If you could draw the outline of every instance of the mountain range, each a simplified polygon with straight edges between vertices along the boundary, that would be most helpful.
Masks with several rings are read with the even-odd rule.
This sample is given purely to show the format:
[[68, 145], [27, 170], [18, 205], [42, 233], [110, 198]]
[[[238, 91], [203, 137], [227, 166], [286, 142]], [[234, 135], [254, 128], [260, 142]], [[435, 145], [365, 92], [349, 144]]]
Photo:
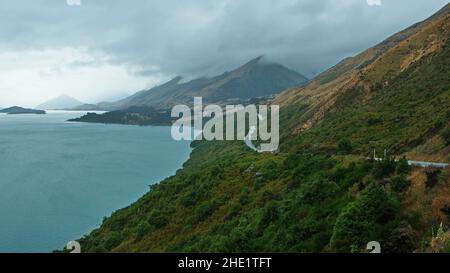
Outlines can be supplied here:
[[[392, 36], [379, 44], [351, 58], [347, 58], [303, 86], [286, 90], [274, 98], [272, 103], [281, 105], [280, 127], [281, 131], [280, 150], [276, 153], [254, 153], [243, 142], [194, 141], [191, 157], [176, 174], [153, 186], [149, 192], [135, 203], [106, 217], [101, 226], [79, 241], [86, 252], [216, 252], [222, 253], [307, 252], [367, 252], [367, 244], [375, 240], [381, 245], [383, 253], [424, 252], [450, 252], [450, 173], [448, 169], [411, 167], [406, 159], [450, 162], [450, 3], [432, 17]], [[219, 99], [223, 93], [208, 93], [210, 102]], [[178, 79], [168, 84], [168, 89], [181, 85]]]
[[177, 77], [166, 83], [148, 90], [139, 92], [122, 100], [111, 103], [102, 103], [98, 104], [99, 108], [105, 110], [120, 110], [135, 106], [145, 106], [157, 109], [168, 109], [178, 104], [192, 105], [194, 96], [201, 96], [206, 103], [225, 103], [228, 101], [234, 101], [247, 100], [253, 98], [270, 96], [275, 95], [288, 88], [300, 86], [304, 85], [308, 79], [300, 74], [279, 64], [266, 62], [263, 57], [259, 57], [230, 72], [226, 72], [221, 75], [209, 78], [200, 78], [185, 82], [182, 81], [182, 77]]

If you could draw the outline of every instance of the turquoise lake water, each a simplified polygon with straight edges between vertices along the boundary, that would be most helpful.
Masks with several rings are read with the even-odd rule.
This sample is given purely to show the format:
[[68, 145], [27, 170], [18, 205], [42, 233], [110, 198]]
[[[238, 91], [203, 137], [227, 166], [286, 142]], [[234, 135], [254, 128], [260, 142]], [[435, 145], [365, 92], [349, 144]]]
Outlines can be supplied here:
[[188, 158], [191, 151], [188, 142], [177, 142], [171, 139], [170, 127], [147, 127], [75, 123], [66, 122], [67, 119], [78, 117], [84, 114], [80, 112], [64, 112], [54, 111], [44, 115], [10, 115], [0, 114], [0, 252], [50, 252], [56, 249], [61, 249], [68, 242], [78, 238], [99, 226], [104, 216], [108, 216], [115, 210], [125, 207], [135, 201], [149, 190], [149, 185], [156, 183], [176, 172]]

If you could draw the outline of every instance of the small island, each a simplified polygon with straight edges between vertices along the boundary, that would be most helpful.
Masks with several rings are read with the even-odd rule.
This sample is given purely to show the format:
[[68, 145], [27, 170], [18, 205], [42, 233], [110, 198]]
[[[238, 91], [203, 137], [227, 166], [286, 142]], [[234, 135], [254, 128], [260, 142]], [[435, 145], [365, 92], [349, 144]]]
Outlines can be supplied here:
[[113, 111], [102, 114], [93, 113], [91, 112], [79, 118], [71, 119], [67, 121], [74, 122], [101, 123], [104, 124], [122, 124], [131, 125], [150, 126], [148, 125], [157, 126], [170, 126], [173, 121], [171, 117], [171, 113], [167, 110], [157, 110], [153, 108], [149, 107], [142, 107], [137, 106], [122, 110]]
[[14, 106], [15, 107], [6, 108], [2, 110], [0, 110], [0, 113], [5, 113], [10, 115], [17, 114], [37, 114], [41, 115], [42, 114], [46, 114], [46, 111], [42, 110], [31, 109]]

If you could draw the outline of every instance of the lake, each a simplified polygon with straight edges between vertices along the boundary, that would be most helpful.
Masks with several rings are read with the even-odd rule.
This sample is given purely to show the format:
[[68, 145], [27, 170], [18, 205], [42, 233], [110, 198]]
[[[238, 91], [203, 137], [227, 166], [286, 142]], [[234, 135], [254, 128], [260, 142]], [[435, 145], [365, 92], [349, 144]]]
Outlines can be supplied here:
[[84, 112], [49, 111], [47, 115], [10, 115], [0, 114], [0, 252], [50, 252], [56, 249], [61, 249], [70, 241], [81, 237], [100, 225], [104, 216], [108, 216], [114, 211], [129, 205], [148, 191], [150, 185], [158, 182], [176, 172], [188, 158], [191, 151], [189, 142], [177, 142], [171, 139], [170, 127], [140, 127], [136, 126], [92, 124], [66, 122], [66, 120], [84, 115]]

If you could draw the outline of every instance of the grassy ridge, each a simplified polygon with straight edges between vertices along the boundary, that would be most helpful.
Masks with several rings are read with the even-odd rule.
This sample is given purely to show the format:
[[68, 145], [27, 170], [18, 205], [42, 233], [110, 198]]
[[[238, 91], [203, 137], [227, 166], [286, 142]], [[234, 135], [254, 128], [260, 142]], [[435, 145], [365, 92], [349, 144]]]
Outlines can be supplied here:
[[301, 137], [293, 140], [289, 145], [296, 147], [313, 143], [319, 143], [323, 146], [332, 145], [343, 138], [351, 138], [359, 153], [368, 155], [374, 148], [380, 151], [387, 149], [396, 154], [407, 152], [419, 145], [425, 143], [431, 136], [442, 134], [450, 127], [450, 60], [450, 51], [448, 45], [443, 51], [436, 55], [431, 55], [421, 60], [391, 80], [388, 86], [380, 85], [369, 93], [359, 88], [352, 89], [340, 95], [335, 107], [327, 113], [323, 121]]

